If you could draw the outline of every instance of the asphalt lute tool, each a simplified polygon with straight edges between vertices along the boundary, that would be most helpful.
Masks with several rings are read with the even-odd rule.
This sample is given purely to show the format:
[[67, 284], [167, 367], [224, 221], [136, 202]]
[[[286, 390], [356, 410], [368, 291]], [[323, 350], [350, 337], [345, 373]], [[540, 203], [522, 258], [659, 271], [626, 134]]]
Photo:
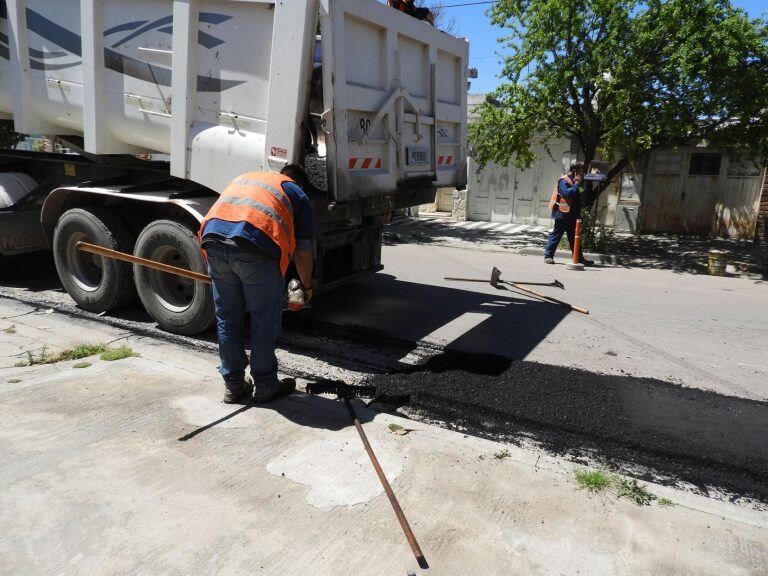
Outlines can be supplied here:
[[556, 287], [564, 289], [564, 285], [560, 281], [555, 280], [551, 283], [512, 282], [501, 279], [501, 272], [497, 267], [493, 267], [490, 280], [455, 278], [445, 277], [444, 279], [450, 281], [479, 282], [488, 283], [496, 289], [506, 289], [504, 285], [510, 286], [516, 289], [539, 298], [568, 308], [574, 311], [584, 314], [589, 314], [588, 310], [571, 304], [524, 287], [523, 284], [532, 285], [539, 285]]
[[358, 417], [351, 402], [351, 398], [375, 397], [376, 393], [375, 387], [369, 386], [352, 386], [340, 381], [329, 381], [308, 384], [307, 392], [311, 394], [335, 394], [343, 400], [381, 483], [416, 559], [421, 568], [425, 570], [429, 567], [413, 532], [374, 452], [369, 442]]

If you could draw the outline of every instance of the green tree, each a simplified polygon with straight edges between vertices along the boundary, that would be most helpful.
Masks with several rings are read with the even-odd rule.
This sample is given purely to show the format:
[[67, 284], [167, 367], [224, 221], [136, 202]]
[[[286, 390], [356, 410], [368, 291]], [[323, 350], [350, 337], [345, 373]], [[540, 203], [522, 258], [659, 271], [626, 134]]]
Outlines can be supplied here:
[[9, 120], [0, 120], [0, 149], [13, 149], [24, 137], [24, 136], [15, 132], [14, 128], [13, 121]]
[[[749, 155], [768, 159], [768, 20], [752, 18], [726, 0], [501, 0], [489, 11], [493, 22], [510, 32], [501, 42], [512, 55], [506, 57], [502, 75], [505, 81], [478, 109], [480, 120], [469, 128], [480, 166], [492, 161], [505, 165], [512, 159], [521, 169], [530, 166], [535, 159], [533, 146], [537, 141], [545, 145], [553, 137], [574, 137], [579, 143], [587, 164], [600, 155], [618, 160], [609, 172], [609, 181], [625, 167], [628, 161], [657, 148], [683, 145], [704, 140], [712, 147], [736, 156]], [[587, 181], [586, 202], [591, 206], [608, 182], [593, 190]]]

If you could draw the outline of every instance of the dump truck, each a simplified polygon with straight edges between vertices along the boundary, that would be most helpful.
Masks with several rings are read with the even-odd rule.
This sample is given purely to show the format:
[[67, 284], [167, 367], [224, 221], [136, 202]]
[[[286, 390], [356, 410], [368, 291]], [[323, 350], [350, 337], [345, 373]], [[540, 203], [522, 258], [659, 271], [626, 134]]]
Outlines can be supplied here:
[[321, 292], [381, 269], [383, 222], [392, 211], [433, 201], [436, 188], [465, 184], [467, 42], [372, 0], [0, 0], [0, 118], [12, 120], [17, 133], [44, 136], [75, 153], [0, 150], [0, 257], [51, 249], [61, 284], [81, 309], [102, 313], [116, 309], [138, 298], [148, 313], [164, 330], [191, 335], [208, 329], [215, 320], [210, 286], [78, 250], [80, 240], [200, 272], [207, 271], [196, 233], [205, 214], [231, 180], [249, 171], [278, 171], [289, 162], [305, 165], [312, 181], [308, 194], [316, 212], [315, 269]]

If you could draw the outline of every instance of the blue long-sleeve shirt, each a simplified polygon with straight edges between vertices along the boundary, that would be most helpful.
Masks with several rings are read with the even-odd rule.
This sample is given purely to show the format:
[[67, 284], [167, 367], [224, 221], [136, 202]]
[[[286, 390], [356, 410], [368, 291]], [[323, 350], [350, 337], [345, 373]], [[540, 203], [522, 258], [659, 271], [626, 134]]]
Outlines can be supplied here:
[[553, 207], [551, 217], [554, 219], [569, 219], [578, 218], [580, 215], [580, 191], [578, 183], [574, 183], [572, 186], [568, 186], [566, 178], [561, 178], [558, 183], [558, 192], [562, 198], [565, 198], [571, 200], [571, 210], [566, 214], [560, 211], [558, 204]]
[[[281, 256], [281, 249], [272, 238], [248, 222], [231, 222], [214, 218], [207, 222], [202, 232], [202, 243], [204, 248], [206, 242], [215, 241], [236, 245], [246, 250], [253, 249], [267, 254], [279, 260]], [[293, 182], [283, 182], [282, 187], [290, 200], [293, 210], [294, 234], [296, 241], [296, 250], [300, 252], [312, 252], [314, 232], [314, 218], [312, 206], [310, 201], [302, 189]]]

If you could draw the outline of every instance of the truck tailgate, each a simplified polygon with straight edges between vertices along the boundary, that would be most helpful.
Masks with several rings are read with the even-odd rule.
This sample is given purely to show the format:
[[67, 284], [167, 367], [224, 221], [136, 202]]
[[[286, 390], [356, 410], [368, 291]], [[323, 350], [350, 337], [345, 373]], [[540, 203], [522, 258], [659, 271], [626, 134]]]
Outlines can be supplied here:
[[468, 44], [421, 21], [372, 0], [328, 0], [322, 2], [321, 21], [323, 37], [324, 128], [327, 133], [329, 187], [336, 201], [347, 201], [396, 191], [413, 182], [421, 182], [428, 186], [457, 186], [465, 183], [466, 143], [466, 73], [468, 61]]

